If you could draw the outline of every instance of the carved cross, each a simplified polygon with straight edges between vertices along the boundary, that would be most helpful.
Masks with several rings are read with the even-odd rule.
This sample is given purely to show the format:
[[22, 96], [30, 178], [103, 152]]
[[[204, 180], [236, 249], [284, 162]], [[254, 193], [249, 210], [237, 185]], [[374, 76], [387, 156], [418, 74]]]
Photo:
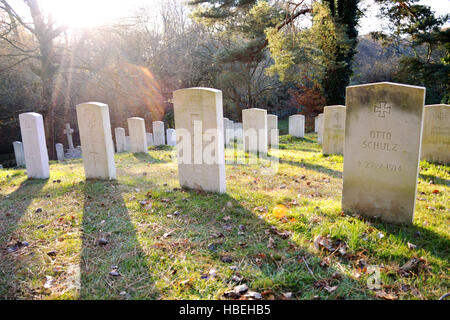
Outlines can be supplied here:
[[336, 112], [334, 118], [335, 116], [336, 121], [338, 122], [340, 118], [340, 113]]
[[445, 113], [441, 111], [437, 111], [435, 114], [435, 118], [438, 120], [444, 120], [446, 117]]
[[68, 141], [69, 149], [74, 149], [73, 141], [72, 138], [72, 134], [74, 131], [74, 130], [70, 128], [70, 124], [68, 123], [66, 123], [64, 132], [67, 136]]
[[387, 106], [387, 102], [383, 101], [381, 101], [379, 106], [378, 106], [374, 108], [374, 112], [378, 114], [376, 115], [379, 117], [385, 118], [386, 114], [390, 114], [391, 112], [391, 107], [389, 106]]
[[94, 163], [94, 167], [97, 172], [98, 159], [97, 156], [99, 156], [99, 154], [96, 150], [96, 146], [95, 144], [91, 144], [90, 149], [88, 155], [89, 153], [89, 159]]

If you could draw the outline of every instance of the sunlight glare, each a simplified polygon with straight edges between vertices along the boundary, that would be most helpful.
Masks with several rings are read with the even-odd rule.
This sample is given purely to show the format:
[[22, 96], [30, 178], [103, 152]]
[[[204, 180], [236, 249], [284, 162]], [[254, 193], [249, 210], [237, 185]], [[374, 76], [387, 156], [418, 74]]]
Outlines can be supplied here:
[[55, 22], [61, 25], [66, 25], [67, 27], [76, 29], [81, 28], [90, 28], [105, 25], [112, 22], [117, 22], [119, 19], [133, 16], [133, 11], [141, 6], [149, 5], [159, 0], [125, 0], [127, 1], [119, 0], [41, 0], [40, 2], [42, 7], [46, 12], [51, 14]]

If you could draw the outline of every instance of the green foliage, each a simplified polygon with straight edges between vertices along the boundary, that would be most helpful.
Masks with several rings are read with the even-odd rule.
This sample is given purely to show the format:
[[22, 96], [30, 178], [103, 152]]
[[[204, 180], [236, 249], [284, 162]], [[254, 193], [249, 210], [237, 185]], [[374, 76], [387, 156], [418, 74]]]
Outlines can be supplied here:
[[394, 78], [397, 82], [424, 86], [427, 89], [426, 94], [426, 104], [447, 103], [449, 96], [449, 85], [450, 65], [446, 65], [438, 62], [432, 62], [428, 63], [417, 57], [413, 57], [403, 56], [399, 62], [399, 69]]
[[209, 24], [213, 24], [218, 21], [227, 19], [236, 16], [243, 11], [247, 11], [259, 0], [191, 0], [186, 3], [193, 6], [198, 6], [194, 12], [194, 17], [205, 23]]
[[[277, 30], [277, 28], [268, 28], [266, 31], [266, 36], [268, 40], [268, 45], [274, 64], [267, 68], [267, 73], [272, 76], [278, 75], [281, 81], [295, 81], [300, 78], [300, 74], [295, 72], [298, 68], [298, 64], [301, 62], [305, 63], [309, 56], [305, 55], [300, 57], [298, 49], [300, 43], [307, 44], [307, 41], [301, 41], [306, 38], [299, 34], [295, 34], [291, 36]], [[303, 47], [303, 53], [308, 49]]]
[[390, 21], [390, 26], [387, 33], [380, 32], [373, 34], [374, 38], [382, 40], [385, 45], [394, 45], [399, 49], [406, 41], [412, 49], [413, 54], [408, 54], [402, 53], [398, 50], [401, 55], [398, 72], [394, 76], [394, 80], [398, 82], [423, 86], [427, 87], [426, 103], [430, 104], [444, 102], [448, 101], [450, 94], [450, 85], [448, 80], [450, 73], [449, 63], [450, 61], [450, 29], [443, 30], [442, 28], [445, 22], [449, 20], [449, 14], [438, 18], [428, 6], [417, 4], [418, 0], [409, 0], [396, 3], [385, 0], [376, 0], [381, 6], [380, 16], [388, 17]]
[[352, 74], [352, 61], [357, 41], [356, 23], [358, 15], [357, 6], [358, 1], [325, 1], [314, 3], [312, 13], [313, 17], [312, 28], [298, 31], [285, 28], [281, 32], [276, 28], [266, 29], [266, 35], [274, 64], [268, 70], [268, 74], [277, 74], [282, 81], [301, 81], [306, 78], [321, 83], [328, 104], [342, 104], [345, 96], [345, 89]]
[[196, 21], [209, 28], [213, 36], [217, 38], [217, 44], [211, 54], [214, 63], [217, 68], [213, 85], [221, 89], [224, 93], [224, 113], [233, 119], [239, 120], [241, 116], [241, 109], [248, 107], [267, 107], [270, 101], [277, 100], [275, 89], [283, 86], [277, 77], [264, 75], [264, 69], [269, 65], [270, 61], [267, 54], [265, 30], [276, 26], [283, 18], [283, 11], [277, 6], [270, 4], [266, 1], [212, 1], [191, 1], [190, 4], [197, 5], [192, 15]]
[[[324, 45], [328, 44], [330, 62], [325, 64], [326, 68], [325, 75], [322, 82], [325, 95], [328, 105], [337, 104], [345, 104], [345, 88], [349, 85], [350, 79], [353, 73], [352, 66], [353, 58], [356, 52], [357, 39], [358, 33], [356, 27], [361, 14], [358, 9], [359, 0], [326, 0], [324, 2], [328, 7], [336, 25], [329, 36], [332, 40], [326, 39], [323, 41]], [[331, 22], [326, 23], [331, 27]], [[325, 21], [330, 20], [326, 16]], [[323, 32], [327, 34], [326, 28]]]
[[175, 128], [174, 117], [174, 113], [173, 109], [168, 111], [167, 111], [164, 116], [164, 121], [166, 125], [167, 128]]

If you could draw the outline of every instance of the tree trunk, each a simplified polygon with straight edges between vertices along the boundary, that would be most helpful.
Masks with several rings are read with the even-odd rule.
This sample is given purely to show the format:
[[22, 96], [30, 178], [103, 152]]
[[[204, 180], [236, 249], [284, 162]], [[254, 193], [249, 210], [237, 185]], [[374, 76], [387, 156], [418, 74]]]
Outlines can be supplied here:
[[54, 95], [54, 86], [55, 76], [54, 67], [52, 63], [53, 52], [52, 40], [41, 43], [41, 73], [40, 77], [42, 82], [42, 107], [44, 116], [45, 126], [46, 140], [49, 157], [52, 161], [56, 159], [55, 142], [55, 123], [56, 119], [55, 115], [56, 103], [57, 99]]
[[46, 138], [48, 153], [51, 160], [56, 160], [55, 141], [55, 113], [57, 97], [55, 95], [54, 84], [57, 67], [54, 64], [55, 57], [54, 54], [54, 40], [62, 31], [62, 29], [56, 30], [52, 27], [52, 22], [44, 23], [43, 14], [40, 8], [37, 0], [27, 0], [26, 2], [30, 9], [30, 11], [34, 24], [34, 33], [39, 43], [40, 53], [40, 65], [39, 76], [42, 82], [42, 96], [41, 107], [44, 118]]
[[232, 89], [233, 91], [234, 99], [233, 99], [235, 103], [235, 108], [237, 117], [237, 121], [242, 121], [242, 116], [241, 101], [239, 93], [237, 92], [236, 88], [233, 87]]

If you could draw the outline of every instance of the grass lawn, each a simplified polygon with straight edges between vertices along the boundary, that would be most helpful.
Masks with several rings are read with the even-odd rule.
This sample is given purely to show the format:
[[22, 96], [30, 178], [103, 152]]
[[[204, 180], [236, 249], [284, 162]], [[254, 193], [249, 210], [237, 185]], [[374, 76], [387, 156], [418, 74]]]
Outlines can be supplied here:
[[[0, 169], [0, 299], [223, 299], [237, 297], [226, 293], [242, 283], [266, 299], [437, 299], [450, 290], [450, 211], [449, 196], [450, 166], [421, 162], [414, 223], [410, 226], [396, 226], [343, 214], [341, 210], [341, 197], [343, 158], [339, 156], [322, 156], [314, 134], [308, 134], [305, 139], [296, 139], [286, 135], [280, 136], [280, 150], [273, 153], [281, 159], [277, 175], [261, 175], [261, 165], [226, 165], [227, 194], [219, 195], [180, 189], [177, 176], [176, 154], [174, 149], [151, 150], [146, 154], [134, 155], [126, 153], [116, 155], [117, 181], [85, 181], [82, 160], [51, 162], [51, 178], [45, 181], [27, 180], [24, 169]], [[381, 288], [374, 290], [368, 284], [374, 284], [377, 273], [381, 279]], [[286, 211], [273, 209], [280, 204], [286, 207]], [[280, 126], [284, 134], [287, 126], [283, 122]], [[255, 292], [250, 297], [259, 298]]]

